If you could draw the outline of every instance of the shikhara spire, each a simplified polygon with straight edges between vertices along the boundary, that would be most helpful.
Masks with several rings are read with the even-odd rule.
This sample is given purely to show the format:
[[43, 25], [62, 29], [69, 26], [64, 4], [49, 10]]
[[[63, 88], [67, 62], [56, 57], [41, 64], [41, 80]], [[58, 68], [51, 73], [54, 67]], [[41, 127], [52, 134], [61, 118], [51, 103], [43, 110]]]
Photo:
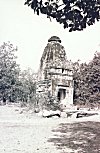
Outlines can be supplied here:
[[52, 36], [48, 41], [48, 42], [44, 50], [40, 61], [40, 65], [38, 75], [37, 90], [37, 94], [51, 95], [51, 96], [55, 97], [56, 101], [60, 101], [65, 100], [67, 105], [67, 103], [73, 104], [73, 76], [71, 63], [67, 60], [66, 52], [65, 51], [64, 46], [61, 45], [61, 41], [59, 37], [55, 36]]

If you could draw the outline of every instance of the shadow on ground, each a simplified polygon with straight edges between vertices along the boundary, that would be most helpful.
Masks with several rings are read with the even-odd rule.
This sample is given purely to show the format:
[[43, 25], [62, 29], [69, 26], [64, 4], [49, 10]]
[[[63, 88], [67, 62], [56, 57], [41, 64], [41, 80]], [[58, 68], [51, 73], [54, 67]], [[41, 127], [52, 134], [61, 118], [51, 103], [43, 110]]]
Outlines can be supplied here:
[[[54, 130], [53, 131], [53, 137], [48, 140], [49, 142], [53, 142], [57, 149], [61, 150], [61, 153], [79, 153], [100, 153], [100, 123], [98, 122], [82, 122], [78, 123], [69, 124], [69, 123], [64, 124], [60, 124], [58, 128]], [[68, 150], [70, 151], [67, 151]]]

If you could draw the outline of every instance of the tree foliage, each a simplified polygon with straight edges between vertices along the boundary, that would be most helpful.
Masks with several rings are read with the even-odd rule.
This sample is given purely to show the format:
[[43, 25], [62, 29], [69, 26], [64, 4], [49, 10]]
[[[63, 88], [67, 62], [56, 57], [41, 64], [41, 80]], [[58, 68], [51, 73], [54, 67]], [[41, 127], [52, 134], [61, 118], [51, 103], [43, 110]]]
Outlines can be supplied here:
[[[85, 63], [79, 64], [78, 62], [74, 63], [74, 78], [75, 82], [74, 83], [75, 89], [74, 98], [74, 102], [79, 102], [77, 103], [81, 102], [85, 104], [85, 103], [89, 103], [93, 104], [98, 103], [100, 104], [100, 52], [96, 52], [92, 61], [87, 64]], [[77, 70], [75, 66], [77, 65]]]
[[7, 43], [2, 43], [4, 44], [0, 46], [0, 99], [3, 99], [1, 100], [6, 101], [6, 99], [10, 99], [11, 100], [15, 98], [16, 96], [15, 91], [16, 93], [16, 85], [18, 81], [19, 73], [19, 67], [16, 62], [16, 58], [15, 53], [17, 50], [17, 48], [13, 48], [15, 47], [9, 42]]
[[10, 42], [6, 43], [3, 43], [0, 47], [0, 100], [3, 100], [3, 102], [6, 102], [7, 99], [10, 102], [15, 102], [19, 101], [26, 102], [30, 101], [34, 95], [35, 91], [35, 86], [36, 76], [33, 72], [32, 74], [32, 70], [28, 69], [23, 71], [21, 71], [19, 66], [16, 62], [16, 58], [15, 54], [17, 50]]
[[64, 25], [62, 26], [65, 28], [69, 28], [70, 33], [71, 31], [82, 30], [88, 26], [93, 25], [95, 22], [100, 20], [100, 0], [45, 0], [47, 1], [41, 0], [26, 0], [25, 5], [27, 5], [31, 7], [37, 15], [44, 14], [49, 18], [51, 19], [52, 18], [56, 19], [57, 22]]
[[26, 69], [28, 70], [25, 70], [20, 73], [19, 80], [19, 100], [20, 100], [24, 102], [33, 102], [33, 99], [35, 94], [36, 88], [35, 90], [36, 86], [35, 84], [36, 80], [36, 74], [31, 71], [33, 70], [29, 69]]

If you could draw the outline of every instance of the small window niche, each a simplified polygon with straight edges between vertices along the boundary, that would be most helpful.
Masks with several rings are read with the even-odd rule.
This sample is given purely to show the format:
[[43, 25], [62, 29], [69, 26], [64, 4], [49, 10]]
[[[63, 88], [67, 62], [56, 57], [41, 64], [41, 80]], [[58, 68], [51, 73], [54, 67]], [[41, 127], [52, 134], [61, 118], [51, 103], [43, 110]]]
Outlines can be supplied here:
[[62, 73], [64, 73], [64, 68], [62, 68]]

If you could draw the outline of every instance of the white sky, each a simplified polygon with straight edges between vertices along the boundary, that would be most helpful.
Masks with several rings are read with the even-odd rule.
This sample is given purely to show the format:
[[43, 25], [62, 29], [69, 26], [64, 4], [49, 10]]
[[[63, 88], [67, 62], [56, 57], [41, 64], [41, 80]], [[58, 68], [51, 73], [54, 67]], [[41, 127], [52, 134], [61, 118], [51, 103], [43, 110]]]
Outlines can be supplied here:
[[94, 25], [89, 27], [83, 31], [79, 32], [73, 32], [69, 33], [67, 29], [63, 29], [63, 25], [61, 25], [52, 20], [52, 22], [51, 22], [47, 19], [45, 15], [38, 16], [34, 14], [33, 9], [32, 11], [30, 7], [24, 6], [24, 1], [26, 0], [0, 0], [0, 45], [4, 42], [10, 41], [12, 43], [17, 46], [18, 46], [18, 63], [20, 63], [21, 69], [27, 69], [25, 68], [30, 67], [35, 71], [38, 69], [41, 56], [49, 38], [54, 35], [59, 36], [62, 41], [62, 45], [64, 45], [68, 59], [72, 59], [70, 60], [75, 61], [79, 59], [83, 62], [91, 60], [96, 50], [100, 50], [100, 45], [99, 47], [100, 41], [100, 22], [99, 22]]

